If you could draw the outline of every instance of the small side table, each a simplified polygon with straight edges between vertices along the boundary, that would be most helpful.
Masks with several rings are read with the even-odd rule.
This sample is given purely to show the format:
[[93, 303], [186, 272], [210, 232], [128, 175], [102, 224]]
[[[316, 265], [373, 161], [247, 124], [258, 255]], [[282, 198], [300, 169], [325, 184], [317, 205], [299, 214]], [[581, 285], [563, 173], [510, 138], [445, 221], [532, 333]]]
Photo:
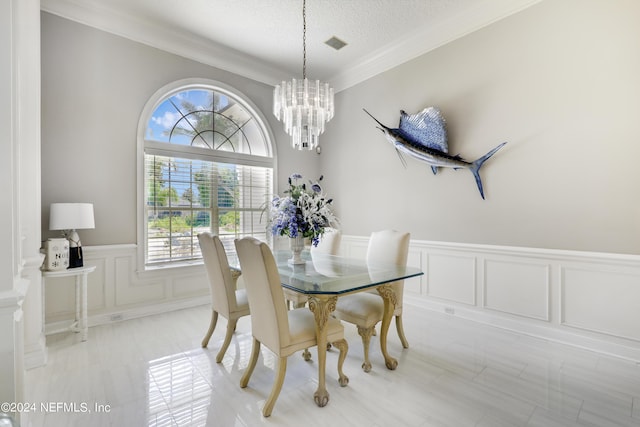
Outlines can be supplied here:
[[[42, 271], [42, 312], [43, 332], [47, 335], [63, 331], [70, 330], [74, 332], [80, 332], [82, 341], [86, 341], [88, 334], [87, 309], [87, 276], [96, 269], [96, 266], [82, 266], [84, 267], [70, 268], [65, 270], [47, 271]], [[75, 275], [75, 285], [76, 307], [75, 321], [68, 327], [45, 332], [45, 278], [64, 277], [70, 277]]]

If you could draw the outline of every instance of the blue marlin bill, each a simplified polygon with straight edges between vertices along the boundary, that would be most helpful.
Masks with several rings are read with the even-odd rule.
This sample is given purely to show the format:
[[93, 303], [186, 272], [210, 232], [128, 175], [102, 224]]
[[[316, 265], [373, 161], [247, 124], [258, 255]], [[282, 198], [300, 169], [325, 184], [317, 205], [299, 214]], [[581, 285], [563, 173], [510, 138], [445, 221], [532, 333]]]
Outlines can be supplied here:
[[[400, 127], [393, 129], [384, 125], [365, 109], [362, 109], [377, 122], [386, 138], [396, 149], [399, 154], [404, 153], [409, 155], [430, 165], [435, 175], [438, 167], [446, 167], [456, 169], [469, 169], [474, 176], [480, 195], [484, 199], [484, 192], [479, 170], [485, 162], [508, 142], [503, 142], [483, 156], [472, 162], [468, 162], [458, 155], [453, 156], [449, 154], [444, 121], [438, 109], [434, 107], [429, 107], [418, 113], [411, 116], [401, 110]], [[400, 157], [404, 164], [404, 159]]]

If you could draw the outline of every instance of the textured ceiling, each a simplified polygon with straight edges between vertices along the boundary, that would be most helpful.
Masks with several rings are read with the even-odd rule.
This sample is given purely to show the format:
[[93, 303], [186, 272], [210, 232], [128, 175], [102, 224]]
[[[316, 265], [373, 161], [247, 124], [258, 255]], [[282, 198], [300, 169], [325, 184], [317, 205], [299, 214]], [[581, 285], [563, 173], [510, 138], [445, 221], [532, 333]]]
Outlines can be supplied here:
[[[302, 0], [41, 0], [43, 10], [255, 79], [270, 84], [302, 74]], [[541, 0], [307, 0], [307, 78], [327, 80], [340, 90], [536, 3]], [[347, 46], [337, 51], [323, 43], [334, 36], [346, 42]]]

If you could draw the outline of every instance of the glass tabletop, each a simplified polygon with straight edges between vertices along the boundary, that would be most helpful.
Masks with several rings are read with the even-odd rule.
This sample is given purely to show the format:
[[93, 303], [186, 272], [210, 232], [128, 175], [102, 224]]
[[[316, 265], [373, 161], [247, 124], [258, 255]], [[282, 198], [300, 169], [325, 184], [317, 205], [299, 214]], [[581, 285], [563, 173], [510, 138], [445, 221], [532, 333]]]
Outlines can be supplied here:
[[308, 251], [304, 251], [302, 256], [306, 263], [295, 265], [289, 264], [288, 260], [291, 256], [291, 251], [276, 251], [274, 254], [283, 287], [305, 294], [320, 294], [339, 295], [377, 286], [386, 283], [423, 275], [423, 273], [419, 268], [404, 266], [377, 264], [368, 266], [366, 260], [354, 259], [324, 254], [312, 254]]

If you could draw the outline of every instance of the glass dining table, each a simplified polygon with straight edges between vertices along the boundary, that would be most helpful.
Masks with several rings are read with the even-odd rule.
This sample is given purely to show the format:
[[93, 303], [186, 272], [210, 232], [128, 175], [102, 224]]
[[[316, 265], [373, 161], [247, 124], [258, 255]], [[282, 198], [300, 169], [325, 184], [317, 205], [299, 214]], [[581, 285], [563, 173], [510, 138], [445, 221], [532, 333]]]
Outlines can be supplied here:
[[318, 355], [318, 387], [313, 397], [318, 406], [325, 406], [330, 399], [325, 383], [327, 337], [326, 324], [329, 317], [336, 307], [337, 299], [341, 296], [376, 289], [384, 300], [384, 312], [380, 332], [380, 344], [386, 367], [391, 370], [395, 370], [399, 362], [387, 352], [387, 334], [396, 304], [396, 296], [391, 283], [402, 280], [423, 275], [422, 271], [417, 267], [377, 264], [367, 264], [366, 260], [323, 254], [319, 254], [303, 251], [304, 264], [290, 264], [288, 261], [291, 256], [291, 251], [275, 251], [273, 256], [276, 260], [281, 282], [286, 294], [293, 293], [307, 298], [308, 306], [315, 318]]

